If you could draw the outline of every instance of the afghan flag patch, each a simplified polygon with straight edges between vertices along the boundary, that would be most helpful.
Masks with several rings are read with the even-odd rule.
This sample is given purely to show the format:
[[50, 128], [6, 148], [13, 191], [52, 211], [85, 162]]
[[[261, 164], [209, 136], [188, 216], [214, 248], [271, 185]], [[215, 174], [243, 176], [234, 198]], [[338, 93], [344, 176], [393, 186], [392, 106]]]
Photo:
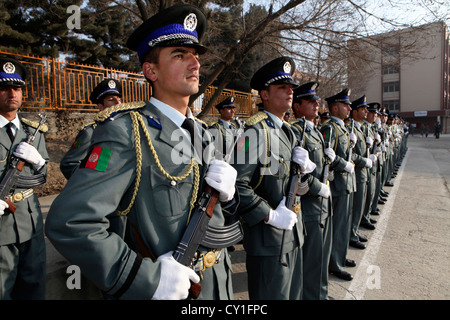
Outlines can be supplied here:
[[324, 133], [323, 131], [323, 137], [324, 141], [328, 141], [329, 139], [329, 131], [325, 131]]
[[73, 143], [72, 148], [79, 148], [81, 144], [81, 140], [78, 138], [79, 139], [75, 139], [77, 140]]
[[84, 168], [88, 168], [103, 172], [105, 172], [107, 167], [107, 165], [111, 156], [112, 150], [110, 149], [99, 147], [94, 147], [91, 152], [88, 158]]
[[245, 137], [244, 137], [240, 139], [237, 144], [237, 150], [247, 152], [249, 147], [249, 140]]

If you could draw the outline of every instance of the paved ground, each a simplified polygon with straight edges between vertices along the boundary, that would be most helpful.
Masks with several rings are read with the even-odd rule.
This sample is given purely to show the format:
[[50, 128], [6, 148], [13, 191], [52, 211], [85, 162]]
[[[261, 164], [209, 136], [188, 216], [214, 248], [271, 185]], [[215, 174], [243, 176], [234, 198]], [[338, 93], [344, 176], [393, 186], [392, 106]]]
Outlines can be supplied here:
[[[450, 189], [450, 135], [442, 135], [440, 140], [430, 136], [426, 139], [416, 135], [409, 138], [408, 144], [409, 148], [393, 187], [385, 189], [390, 193], [386, 205], [380, 206], [382, 213], [378, 218], [376, 231], [361, 231], [369, 238], [368, 247], [364, 250], [349, 248], [349, 258], [357, 261], [357, 268], [347, 268], [354, 275], [354, 279], [348, 283], [330, 275], [329, 295], [337, 300], [443, 300], [450, 299], [450, 271], [449, 267], [450, 255]], [[88, 282], [83, 279], [82, 290], [67, 290], [65, 282], [69, 275], [65, 273], [68, 263], [53, 248], [47, 241], [48, 273], [48, 282], [47, 299], [101, 299], [101, 294]], [[247, 300], [248, 296], [246, 284], [247, 276], [245, 268], [245, 252], [239, 244], [232, 255], [234, 276], [233, 281], [236, 300]], [[44, 211], [48, 210], [54, 197], [41, 198], [41, 204]]]

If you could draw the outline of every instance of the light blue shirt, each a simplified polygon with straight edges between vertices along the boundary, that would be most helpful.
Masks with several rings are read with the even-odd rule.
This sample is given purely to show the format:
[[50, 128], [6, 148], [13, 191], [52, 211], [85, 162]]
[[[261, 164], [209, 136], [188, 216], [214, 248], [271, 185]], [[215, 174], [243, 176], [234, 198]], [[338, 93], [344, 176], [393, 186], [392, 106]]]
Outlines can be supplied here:
[[21, 130], [21, 126], [19, 118], [17, 116], [11, 121], [7, 120], [6, 118], [1, 115], [0, 116], [0, 127], [3, 128], [10, 122], [13, 123], [13, 126], [11, 126], [12, 131], [14, 135], [15, 136], [18, 130]]
[[283, 121], [279, 118], [273, 114], [267, 111], [263, 111], [267, 113], [276, 125], [278, 125], [278, 128], [281, 128], [283, 124]]
[[182, 128], [181, 127], [183, 123], [186, 118], [190, 118], [195, 121], [194, 117], [189, 107], [187, 110], [186, 115], [184, 115], [174, 108], [167, 104], [153, 97], [150, 98], [150, 103], [151, 103], [160, 111], [165, 115], [179, 127], [182, 129], [185, 134], [189, 139], [191, 138], [189, 133], [186, 129]]

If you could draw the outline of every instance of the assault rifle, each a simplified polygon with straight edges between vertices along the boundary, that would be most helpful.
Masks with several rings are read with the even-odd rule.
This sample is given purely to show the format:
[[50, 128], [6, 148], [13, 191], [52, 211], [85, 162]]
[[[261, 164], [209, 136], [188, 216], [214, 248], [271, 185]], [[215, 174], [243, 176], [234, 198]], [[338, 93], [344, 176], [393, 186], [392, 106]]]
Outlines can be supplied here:
[[[301, 207], [295, 204], [295, 198], [297, 193], [298, 185], [299, 180], [301, 175], [300, 170], [300, 165], [292, 161], [291, 160], [290, 168], [289, 187], [287, 196], [285, 204], [287, 208], [296, 213], [300, 213]], [[287, 263], [283, 259], [283, 250], [285, 239], [285, 234], [286, 230], [283, 230], [282, 239], [280, 250], [279, 261], [282, 265], [287, 267]], [[302, 117], [303, 122], [301, 139], [296, 145], [302, 147], [304, 143], [306, 126], [306, 121], [305, 117]]]
[[[15, 213], [16, 207], [11, 198], [11, 196], [13, 193], [20, 175], [26, 162], [23, 160], [12, 155], [11, 154], [11, 158], [8, 169], [0, 183], [0, 199], [4, 200], [8, 205], [8, 209], [11, 213]], [[26, 142], [32, 145], [33, 142], [40, 128], [46, 121], [47, 117], [44, 115], [39, 114], [40, 120], [37, 128], [33, 135], [29, 135]]]
[[[350, 139], [350, 145], [348, 157], [347, 161], [350, 162], [352, 161], [352, 154], [354, 146], [354, 144]], [[354, 120], [352, 119], [350, 119], [351, 123], [351, 128], [350, 133], [354, 133]]]
[[[329, 185], [328, 180], [332, 181], [329, 179], [332, 174], [330, 174], [330, 166], [331, 162], [329, 158], [325, 155], [325, 164], [321, 183]], [[333, 130], [331, 126], [327, 126], [328, 132], [328, 137], [327, 141], [323, 141], [325, 142], [325, 148], [329, 148], [330, 146], [331, 138]], [[323, 204], [324, 198], [322, 198], [321, 208], [320, 219], [320, 225], [323, 229], [325, 227], [322, 223]], [[327, 138], [327, 136], [324, 132], [324, 138]]]
[[[186, 266], [191, 267], [194, 263], [196, 259], [196, 255], [198, 248], [207, 234], [208, 226], [209, 221], [212, 217], [215, 206], [219, 198], [219, 192], [206, 184], [206, 185], [192, 213], [191, 218], [185, 231], [176, 249], [173, 254], [174, 259], [178, 262]], [[224, 157], [224, 161], [229, 162], [234, 147], [238, 141], [244, 130], [241, 122], [240, 127], [236, 133], [236, 138], [234, 142], [230, 147]], [[195, 283], [191, 282], [191, 287], [189, 291], [189, 298], [197, 299], [201, 291], [202, 287], [200, 283]], [[242, 233], [240, 236], [235, 239], [236, 243], [242, 239]]]

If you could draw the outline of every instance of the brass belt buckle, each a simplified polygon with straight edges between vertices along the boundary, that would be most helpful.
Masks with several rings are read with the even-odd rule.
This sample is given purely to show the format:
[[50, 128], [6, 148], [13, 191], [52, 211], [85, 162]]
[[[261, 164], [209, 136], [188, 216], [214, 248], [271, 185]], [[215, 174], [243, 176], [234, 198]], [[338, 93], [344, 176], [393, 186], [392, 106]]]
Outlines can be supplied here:
[[301, 205], [302, 204], [298, 203], [293, 207], [293, 212], [297, 214], [300, 212], [301, 212]]
[[204, 267], [203, 270], [205, 270], [205, 269], [213, 266], [216, 262], [216, 256], [214, 252], [212, 251], [210, 251], [205, 254], [203, 254], [203, 263]]
[[24, 198], [23, 193], [21, 192], [19, 193], [17, 193], [12, 196], [12, 198], [13, 202], [17, 202], [23, 200]]

